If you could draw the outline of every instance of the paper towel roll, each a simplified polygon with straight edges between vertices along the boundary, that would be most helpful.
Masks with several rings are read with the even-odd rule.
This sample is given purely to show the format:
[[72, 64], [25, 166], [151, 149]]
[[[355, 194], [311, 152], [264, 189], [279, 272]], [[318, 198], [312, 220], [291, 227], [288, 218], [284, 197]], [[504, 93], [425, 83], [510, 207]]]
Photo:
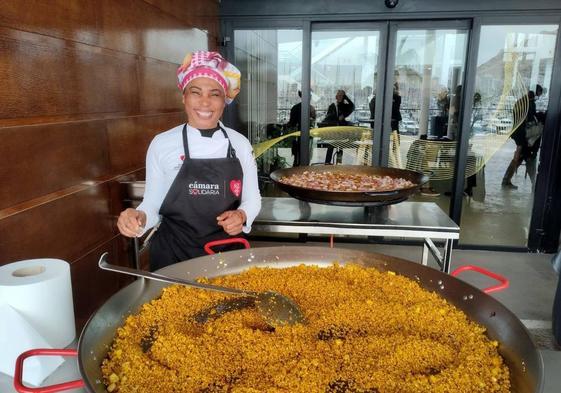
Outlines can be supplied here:
[[[69, 263], [59, 259], [32, 259], [11, 263], [0, 267], [0, 303], [6, 304], [15, 310], [54, 348], [65, 348], [74, 340], [76, 335], [74, 317], [70, 270]], [[0, 319], [4, 319], [1, 314]]]

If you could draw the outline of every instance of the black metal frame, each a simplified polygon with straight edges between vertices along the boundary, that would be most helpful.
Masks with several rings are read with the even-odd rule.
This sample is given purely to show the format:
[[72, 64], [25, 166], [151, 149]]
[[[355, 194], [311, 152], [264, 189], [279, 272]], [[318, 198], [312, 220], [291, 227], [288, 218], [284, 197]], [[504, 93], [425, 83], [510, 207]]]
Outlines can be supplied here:
[[[561, 231], [561, 76], [561, 21], [557, 20], [559, 24], [552, 75], [548, 113], [545, 123], [540, 155], [540, 162], [536, 184], [535, 197], [531, 218], [528, 248], [532, 250], [546, 252], [554, 252], [558, 250]], [[538, 176], [542, 170], [551, 176]]]
[[[561, 149], [561, 4], [552, 0], [535, 0], [530, 10], [527, 1], [509, 1], [510, 10], [500, 10], [505, 4], [497, 1], [473, 2], [459, 5], [454, 2], [438, 2], [440, 9], [433, 10], [437, 2], [433, 0], [419, 0], [406, 9], [402, 7], [389, 10], [377, 10], [377, 4], [368, 13], [360, 9], [365, 2], [353, 1], [345, 14], [324, 14], [305, 11], [314, 5], [301, 6], [298, 11], [291, 12], [284, 8], [285, 15], [278, 17], [277, 5], [265, 15], [256, 12], [252, 1], [246, 2], [242, 9], [228, 15], [222, 21], [222, 31], [231, 35], [235, 28], [252, 29], [280, 29], [284, 28], [303, 29], [302, 100], [303, 105], [302, 118], [309, 118], [309, 98], [312, 26], [332, 22], [370, 22], [374, 24], [387, 23], [389, 27], [386, 31], [391, 31], [392, 26], [422, 25], [424, 29], [437, 24], [472, 22], [468, 43], [468, 49], [462, 91], [462, 102], [469, 103], [474, 93], [479, 40], [482, 25], [514, 25], [559, 24], [550, 92], [548, 115], [545, 126], [527, 249], [531, 251], [555, 252], [559, 244], [561, 228]], [[463, 191], [470, 131], [471, 105], [463, 104], [460, 111], [461, 127], [456, 159], [456, 166], [450, 210], [450, 217], [459, 224], [461, 219]], [[384, 108], [391, 108], [391, 86], [394, 77], [387, 72], [393, 73], [395, 41], [395, 34], [383, 37], [385, 29], [381, 29], [379, 65], [385, 64], [385, 83], [378, 83], [377, 96], [384, 97]], [[301, 165], [309, 164], [309, 123], [303, 120], [302, 124]], [[373, 148], [379, 151], [382, 146], [389, 146], [389, 135], [373, 135]], [[382, 118], [383, 124], [375, 124], [376, 129], [383, 129], [384, 124], [389, 124], [390, 116], [388, 109], [380, 117], [381, 105], [377, 105], [375, 117]], [[459, 247], [470, 248], [474, 247], [499, 250], [515, 250], [526, 249], [504, 246], [477, 246], [459, 243]], [[236, 115], [235, 106], [225, 111], [225, 119], [235, 125]], [[373, 154], [373, 165], [387, 163], [388, 149], [384, 147], [382, 156], [378, 160]], [[229, 45], [223, 50], [230, 59], [234, 57], [234, 45]], [[261, 9], [266, 11], [272, 3], [259, 1]], [[385, 51], [381, 50], [384, 38], [388, 39]], [[223, 1], [221, 5], [222, 9], [231, 2]], [[538, 175], [546, 171], [548, 177]], [[483, 8], [474, 10], [478, 3]], [[241, 2], [235, 2], [238, 8]]]

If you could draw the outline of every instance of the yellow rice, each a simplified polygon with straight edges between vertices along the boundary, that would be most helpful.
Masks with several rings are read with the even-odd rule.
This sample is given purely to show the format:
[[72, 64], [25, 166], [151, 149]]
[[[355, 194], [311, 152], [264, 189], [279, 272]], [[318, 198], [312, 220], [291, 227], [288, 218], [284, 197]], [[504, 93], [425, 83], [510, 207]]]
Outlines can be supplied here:
[[143, 306], [138, 314], [127, 318], [126, 323], [118, 331], [102, 368], [105, 383], [109, 392], [226, 392], [239, 393], [262, 392], [351, 392], [355, 393], [424, 392], [510, 392], [509, 371], [498, 351], [498, 343], [487, 338], [484, 327], [470, 321], [465, 314], [436, 294], [422, 289], [417, 282], [396, 274], [353, 265], [340, 266], [336, 264], [328, 268], [301, 266], [283, 269], [253, 268], [241, 274], [221, 277], [211, 281], [215, 284], [258, 291], [275, 290], [291, 298], [300, 306], [307, 320], [306, 324], [278, 327], [272, 332], [254, 308], [232, 312], [200, 325], [191, 318], [198, 311], [228, 297], [222, 294], [179, 286], [165, 288], [161, 297]]

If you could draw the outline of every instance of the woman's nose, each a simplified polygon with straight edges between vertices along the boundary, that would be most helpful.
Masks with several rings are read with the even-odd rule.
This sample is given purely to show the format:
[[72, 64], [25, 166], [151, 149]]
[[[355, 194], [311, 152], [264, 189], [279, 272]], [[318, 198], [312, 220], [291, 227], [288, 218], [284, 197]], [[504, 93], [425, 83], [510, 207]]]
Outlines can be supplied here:
[[202, 95], [200, 100], [200, 104], [206, 106], [208, 106], [210, 103], [210, 97], [206, 95]]

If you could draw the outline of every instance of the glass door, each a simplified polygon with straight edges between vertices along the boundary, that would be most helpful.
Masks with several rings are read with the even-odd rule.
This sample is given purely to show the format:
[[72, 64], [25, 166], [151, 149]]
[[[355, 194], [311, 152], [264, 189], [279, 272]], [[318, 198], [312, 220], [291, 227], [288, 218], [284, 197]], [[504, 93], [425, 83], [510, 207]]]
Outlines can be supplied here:
[[388, 65], [386, 73], [386, 87], [384, 100], [383, 145], [382, 165], [423, 172], [429, 175], [430, 180], [412, 200], [435, 202], [445, 211], [449, 211], [452, 187], [455, 171], [455, 160], [459, 134], [459, 119], [469, 31], [469, 25], [463, 21], [444, 22], [396, 22], [391, 24], [390, 29]]
[[543, 129], [547, 113], [558, 29], [558, 24], [505, 24], [497, 23], [481, 25], [475, 72], [475, 86], [472, 104], [469, 140], [469, 149], [477, 159], [467, 163], [465, 189], [470, 200], [462, 205], [461, 228], [470, 228], [470, 231], [462, 231], [460, 239], [461, 244], [510, 247], [526, 247], [530, 230], [530, 223], [536, 187]]
[[277, 169], [291, 167], [297, 159], [297, 152], [294, 147], [295, 135], [294, 113], [301, 100], [302, 76], [303, 30], [295, 28], [263, 28], [259, 29], [234, 29], [234, 63], [240, 69], [242, 77], [242, 87], [239, 95], [235, 102], [235, 113], [231, 113], [231, 122], [242, 134], [246, 135], [253, 147], [258, 169], [260, 190], [263, 196], [277, 196], [280, 192], [270, 180], [269, 174]]
[[379, 159], [375, 139], [380, 140], [381, 119], [382, 107], [375, 107], [375, 97], [383, 92], [384, 65], [386, 49], [387, 24], [363, 23], [316, 23], [312, 25], [311, 41], [310, 82], [310, 113], [315, 114], [310, 119], [310, 164], [321, 164], [370, 165]]

